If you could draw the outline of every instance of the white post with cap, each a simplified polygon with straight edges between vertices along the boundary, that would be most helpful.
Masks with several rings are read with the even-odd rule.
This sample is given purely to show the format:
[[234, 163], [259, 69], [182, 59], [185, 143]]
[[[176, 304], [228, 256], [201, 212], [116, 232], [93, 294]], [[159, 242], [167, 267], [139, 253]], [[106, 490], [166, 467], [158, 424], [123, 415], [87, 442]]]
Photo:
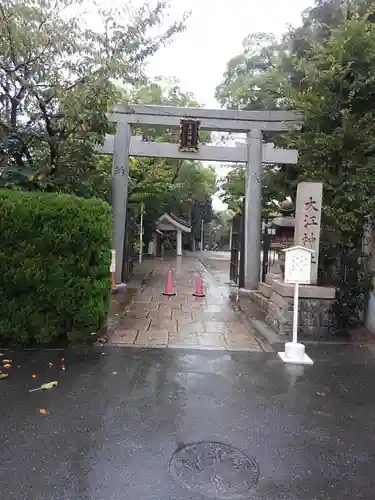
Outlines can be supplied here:
[[310, 284], [311, 278], [311, 266], [312, 250], [301, 246], [294, 246], [284, 250], [285, 254], [285, 265], [284, 282], [287, 284], [294, 284], [293, 328], [293, 333], [292, 342], [286, 343], [284, 352], [277, 353], [284, 363], [297, 364], [305, 364], [312, 365], [313, 361], [305, 352], [305, 346], [298, 342], [298, 322], [299, 310], [298, 306], [299, 298], [299, 285], [305, 285]]

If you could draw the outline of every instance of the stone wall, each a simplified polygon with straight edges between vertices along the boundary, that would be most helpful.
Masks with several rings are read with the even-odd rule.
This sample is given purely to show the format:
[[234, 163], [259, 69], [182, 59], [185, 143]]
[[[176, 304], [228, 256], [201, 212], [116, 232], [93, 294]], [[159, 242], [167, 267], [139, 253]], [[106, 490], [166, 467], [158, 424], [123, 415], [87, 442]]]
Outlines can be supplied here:
[[[329, 340], [336, 331], [336, 326], [335, 317], [333, 313], [333, 307], [335, 300], [335, 289], [328, 287], [306, 286], [301, 286], [300, 289], [298, 334], [300, 339], [321, 340]], [[267, 285], [269, 298], [267, 300], [268, 305], [266, 313], [266, 323], [272, 327], [280, 336], [290, 336], [292, 333], [293, 309], [293, 301], [294, 287], [291, 285], [287, 285], [279, 280], [267, 277], [268, 281]]]

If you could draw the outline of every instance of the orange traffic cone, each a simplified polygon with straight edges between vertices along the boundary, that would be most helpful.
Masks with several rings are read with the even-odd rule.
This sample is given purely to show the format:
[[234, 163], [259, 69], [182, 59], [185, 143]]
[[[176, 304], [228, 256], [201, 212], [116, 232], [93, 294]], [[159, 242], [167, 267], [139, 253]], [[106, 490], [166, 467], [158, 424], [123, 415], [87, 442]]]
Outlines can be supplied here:
[[203, 279], [201, 275], [200, 275], [198, 279], [196, 281], [196, 288], [194, 294], [193, 292], [193, 296], [198, 297], [205, 297], [204, 289], [203, 288]]
[[174, 290], [173, 283], [172, 272], [170, 269], [167, 274], [166, 284], [165, 286], [165, 290], [163, 293], [163, 295], [168, 296], [175, 296], [176, 294], [176, 292]]

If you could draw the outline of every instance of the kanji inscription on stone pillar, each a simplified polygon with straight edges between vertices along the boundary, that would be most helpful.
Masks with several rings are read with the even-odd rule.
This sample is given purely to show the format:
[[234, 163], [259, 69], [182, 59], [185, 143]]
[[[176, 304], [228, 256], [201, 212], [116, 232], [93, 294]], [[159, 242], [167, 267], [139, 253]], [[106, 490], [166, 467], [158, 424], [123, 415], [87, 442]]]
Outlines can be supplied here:
[[295, 223], [294, 246], [301, 246], [313, 250], [311, 265], [311, 284], [317, 284], [319, 251], [321, 218], [323, 187], [322, 182], [303, 182], [298, 185], [295, 218]]

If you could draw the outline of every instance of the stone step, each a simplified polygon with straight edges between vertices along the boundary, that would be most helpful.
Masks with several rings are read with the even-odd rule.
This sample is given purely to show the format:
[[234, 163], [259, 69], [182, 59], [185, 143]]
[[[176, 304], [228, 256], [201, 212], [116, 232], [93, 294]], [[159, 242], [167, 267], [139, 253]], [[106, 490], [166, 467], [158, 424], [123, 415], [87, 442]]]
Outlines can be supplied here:
[[266, 276], [266, 284], [272, 286], [274, 284], [275, 280], [280, 280], [281, 278], [281, 276], [279, 274], [269, 273]]
[[265, 297], [269, 299], [271, 297], [272, 291], [272, 286], [266, 283], [260, 283], [259, 286], [259, 292]]
[[264, 311], [267, 312], [268, 310], [269, 302], [270, 302], [268, 298], [258, 291], [251, 291], [250, 294], [250, 299], [256, 304]]

